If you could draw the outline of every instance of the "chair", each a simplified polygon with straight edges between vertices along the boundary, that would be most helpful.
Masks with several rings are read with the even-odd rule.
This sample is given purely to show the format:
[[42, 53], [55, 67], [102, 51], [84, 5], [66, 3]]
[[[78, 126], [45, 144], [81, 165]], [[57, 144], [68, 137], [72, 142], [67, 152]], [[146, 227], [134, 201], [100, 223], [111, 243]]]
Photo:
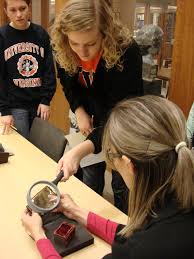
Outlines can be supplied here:
[[30, 131], [29, 141], [55, 161], [58, 162], [59, 160], [62, 156], [64, 152], [67, 143], [67, 139], [65, 138], [64, 133], [63, 131], [57, 128], [48, 122], [36, 117], [33, 122]]

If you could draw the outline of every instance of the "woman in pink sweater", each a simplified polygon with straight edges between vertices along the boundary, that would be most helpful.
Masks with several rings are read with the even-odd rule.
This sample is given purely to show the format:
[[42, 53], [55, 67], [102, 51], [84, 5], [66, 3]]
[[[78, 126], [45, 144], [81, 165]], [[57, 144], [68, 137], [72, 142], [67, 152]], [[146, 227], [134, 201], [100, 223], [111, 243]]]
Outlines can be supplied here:
[[[130, 99], [120, 102], [112, 111], [105, 127], [103, 138], [103, 149], [106, 160], [112, 168], [115, 168], [120, 174], [130, 190], [129, 201], [129, 209], [128, 214], [130, 219], [126, 226], [118, 224], [103, 218], [85, 209], [81, 208], [73, 201], [69, 195], [62, 195], [57, 211], [64, 213], [66, 216], [77, 221], [86, 227], [90, 231], [103, 239], [112, 246], [112, 253], [102, 258], [107, 259], [135, 259], [139, 258], [144, 259], [150, 258], [159, 259], [177, 259], [194, 258], [193, 242], [194, 238], [194, 157], [192, 151], [190, 150], [186, 132], [185, 118], [181, 110], [174, 104], [168, 100], [157, 96], [144, 96]], [[21, 218], [24, 226], [34, 239], [43, 259], [58, 259], [60, 257], [51, 244], [46, 238], [42, 225], [42, 221], [39, 215], [35, 213], [29, 214], [25, 211]]]

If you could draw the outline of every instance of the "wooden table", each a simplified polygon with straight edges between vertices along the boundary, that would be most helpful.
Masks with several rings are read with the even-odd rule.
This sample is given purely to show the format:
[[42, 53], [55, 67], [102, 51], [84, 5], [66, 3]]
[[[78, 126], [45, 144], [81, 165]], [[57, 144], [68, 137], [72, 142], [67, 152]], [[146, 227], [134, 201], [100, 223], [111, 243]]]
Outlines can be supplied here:
[[[41, 258], [35, 247], [34, 241], [26, 234], [21, 224], [20, 218], [26, 204], [26, 194], [28, 189], [35, 181], [44, 179], [51, 180], [55, 178], [56, 173], [56, 163], [51, 159], [14, 131], [8, 135], [0, 135], [0, 143], [2, 143], [4, 147], [9, 149], [14, 152], [15, 155], [9, 158], [9, 162], [5, 164], [0, 164], [0, 204], [1, 208], [0, 217], [0, 258], [5, 259], [11, 259], [15, 258], [22, 259], [32, 259]], [[126, 224], [127, 220], [127, 216], [117, 209], [112, 205], [81, 182], [76, 177], [72, 177], [65, 183], [60, 183], [59, 188], [62, 192], [69, 193], [80, 206], [87, 208], [105, 217], [110, 218], [115, 221], [121, 223]], [[94, 259], [101, 258], [111, 250], [110, 246], [103, 241], [96, 237], [95, 238], [94, 244], [82, 249], [77, 252], [70, 255], [64, 258], [71, 259], [75, 258]]]

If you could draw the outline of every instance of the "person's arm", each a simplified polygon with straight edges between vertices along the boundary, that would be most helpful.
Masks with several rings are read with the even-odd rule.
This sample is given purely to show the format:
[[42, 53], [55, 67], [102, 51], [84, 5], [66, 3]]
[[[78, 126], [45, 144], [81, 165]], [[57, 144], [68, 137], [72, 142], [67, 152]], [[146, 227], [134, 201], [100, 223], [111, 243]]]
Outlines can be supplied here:
[[41, 92], [41, 100], [40, 102], [41, 104], [49, 106], [50, 104], [50, 102], [55, 92], [56, 88], [56, 77], [53, 59], [52, 49], [50, 43], [49, 35], [44, 31], [41, 33], [45, 34], [44, 37], [44, 49], [45, 53], [43, 66], [42, 71], [43, 71], [42, 78], [42, 85], [40, 90]]
[[[112, 108], [120, 101], [124, 99], [130, 98], [143, 95], [142, 67], [142, 58], [140, 50], [136, 42], [133, 40], [129, 46], [126, 50], [123, 56], [123, 70], [119, 72], [117, 68], [115, 68], [106, 72], [108, 73], [106, 79], [105, 85], [105, 89], [104, 89], [107, 102], [106, 101], [107, 109], [107, 113], [102, 115], [103, 117], [101, 124], [102, 125], [105, 125], [107, 119]], [[94, 153], [98, 153], [101, 151], [101, 147], [103, 131], [103, 126], [102, 126], [93, 130], [91, 134], [86, 138], [92, 141], [95, 148]]]
[[94, 129], [93, 130], [87, 137], [87, 139], [91, 141], [92, 142], [94, 146], [94, 150], [93, 153], [96, 154], [101, 152], [102, 148], [102, 144], [103, 128], [104, 130], [103, 126], [100, 126]]
[[83, 106], [83, 101], [84, 89], [79, 85], [78, 78], [78, 73], [75, 73], [77, 74], [71, 76], [66, 72], [64, 68], [61, 68], [59, 64], [57, 64], [57, 70], [59, 79], [62, 86], [63, 90], [71, 109], [74, 114], [76, 110], [76, 109]]
[[112, 244], [113, 241], [115, 236], [118, 225], [118, 224], [112, 221], [106, 219], [86, 209], [79, 207], [68, 194], [61, 194], [61, 198], [60, 203], [56, 210], [54, 211], [58, 212], [62, 213], [69, 218], [74, 220], [78, 222], [84, 226], [90, 231], [110, 244]]
[[57, 252], [50, 241], [51, 240], [48, 240], [45, 234], [42, 224], [42, 220], [39, 214], [34, 212], [30, 212], [27, 210], [26, 210], [22, 213], [21, 222], [22, 220], [22, 224], [26, 231], [32, 238], [36, 243], [36, 244], [41, 256], [42, 256], [42, 259], [61, 259], [60, 255]]
[[6, 85], [6, 78], [5, 80], [6, 73], [5, 62], [4, 55], [3, 42], [3, 38], [0, 34], [0, 58], [1, 62], [0, 67], [0, 112], [2, 116], [12, 115], [9, 107], [8, 95], [7, 93], [8, 85]]
[[81, 159], [89, 154], [94, 152], [94, 147], [93, 143], [89, 140], [86, 140], [73, 148], [69, 151], [65, 153], [58, 163], [57, 172], [58, 174], [62, 169], [64, 173], [64, 178], [63, 176], [62, 181], [65, 181], [69, 179], [69, 177], [76, 173], [79, 167]]
[[45, 239], [40, 239], [36, 241], [36, 245], [42, 258], [43, 259], [60, 259], [62, 258], [57, 252], [50, 241], [51, 240]]
[[91, 232], [107, 242], [107, 243], [112, 244], [114, 240], [118, 225], [118, 223], [116, 223], [91, 212], [88, 214], [87, 223], [87, 229]]
[[0, 67], [0, 122], [3, 126], [2, 131], [1, 129], [1, 134], [7, 134], [9, 131], [11, 124], [12, 126], [14, 122], [13, 120], [13, 116], [11, 115], [10, 106], [9, 108], [8, 92], [7, 94], [8, 85], [6, 85], [6, 78], [5, 80], [6, 74], [5, 61], [4, 57], [3, 42], [3, 38], [0, 34], [0, 58], [1, 62]]

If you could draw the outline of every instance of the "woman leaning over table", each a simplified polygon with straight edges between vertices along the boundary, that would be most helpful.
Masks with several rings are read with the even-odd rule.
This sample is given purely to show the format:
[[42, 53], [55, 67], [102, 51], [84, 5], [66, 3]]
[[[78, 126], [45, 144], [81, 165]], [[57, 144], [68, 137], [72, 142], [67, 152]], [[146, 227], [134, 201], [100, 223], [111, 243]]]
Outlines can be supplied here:
[[[145, 96], [123, 101], [116, 106], [112, 111], [105, 128], [103, 140], [103, 149], [108, 163], [119, 172], [130, 191], [129, 204], [129, 220], [126, 226], [121, 225], [101, 217], [88, 210], [81, 208], [66, 194], [62, 195], [60, 205], [57, 210], [63, 213], [68, 217], [76, 220], [88, 228], [88, 230], [97, 235], [112, 245], [112, 252], [103, 258], [150, 259], [179, 259], [194, 258], [194, 251], [193, 247], [194, 237], [194, 157], [191, 150], [188, 147], [188, 142], [186, 134], [186, 125], [184, 116], [181, 110], [174, 104], [168, 100], [155, 96]], [[61, 258], [55, 251], [49, 240], [45, 239], [41, 219], [35, 212], [31, 216], [25, 212], [22, 217], [23, 224], [35, 240], [40, 252], [44, 258], [50, 258], [49, 255], [53, 254], [53, 258]]]
[[[63, 10], [56, 19], [52, 29], [51, 35], [53, 48], [55, 52], [56, 59], [59, 64], [58, 69], [58, 75], [71, 109], [70, 115], [71, 119], [71, 128], [80, 131], [94, 143], [98, 141], [101, 137], [101, 132], [92, 130], [100, 126], [104, 126], [108, 114], [111, 109], [119, 101], [125, 98], [138, 96], [143, 94], [142, 73], [142, 59], [139, 48], [136, 43], [131, 37], [127, 28], [125, 28], [115, 16], [111, 6], [104, 0], [69, 0], [64, 6]], [[83, 168], [83, 182], [99, 194], [102, 195], [104, 186], [104, 174], [106, 167], [106, 163], [102, 162], [94, 165]], [[115, 206], [126, 213], [128, 209], [123, 206], [123, 200], [126, 199], [126, 187], [122, 179], [118, 173], [113, 170], [112, 177], [112, 184]], [[76, 149], [65, 154], [59, 162], [60, 169], [73, 171], [77, 171], [80, 163], [75, 155]], [[94, 151], [98, 154], [98, 149]]]

